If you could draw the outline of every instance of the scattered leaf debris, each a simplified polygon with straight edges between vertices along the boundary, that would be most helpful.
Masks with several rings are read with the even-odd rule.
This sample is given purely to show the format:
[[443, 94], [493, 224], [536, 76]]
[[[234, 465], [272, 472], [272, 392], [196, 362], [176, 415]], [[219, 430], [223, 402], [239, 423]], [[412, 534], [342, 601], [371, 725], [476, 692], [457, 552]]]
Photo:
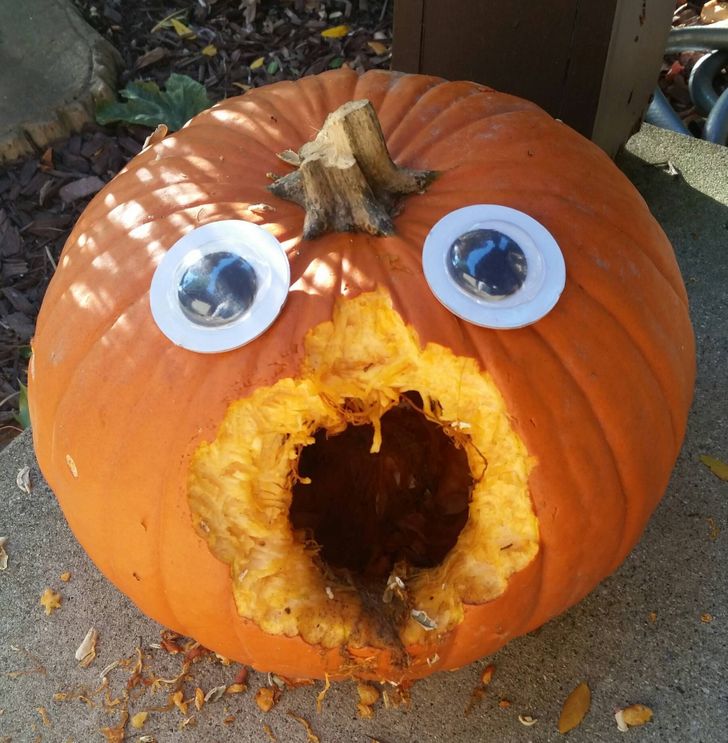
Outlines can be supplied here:
[[75, 652], [75, 657], [81, 667], [87, 668], [93, 661], [96, 656], [96, 644], [98, 637], [98, 631], [93, 627], [91, 627], [86, 634], [82, 642]]
[[591, 693], [587, 682], [582, 682], [572, 691], [566, 699], [563, 705], [558, 724], [558, 731], [563, 734], [566, 733], [580, 725], [589, 710], [591, 702]]
[[140, 711], [132, 716], [130, 721], [133, 728], [136, 729], [141, 729], [147, 720], [149, 715], [149, 711]]
[[270, 711], [274, 707], [278, 700], [281, 692], [277, 687], [272, 686], [263, 686], [256, 691], [255, 700], [256, 704], [260, 710], [266, 713]]
[[713, 622], [714, 618], [713, 614], [707, 613], [702, 613], [700, 618], [702, 623], [709, 623]]
[[5, 549], [5, 546], [7, 542], [7, 537], [0, 537], [0, 571], [6, 570], [8, 565], [8, 555]]
[[306, 732], [307, 738], [307, 743], [320, 743], [320, 739], [314, 732], [308, 720], [303, 717], [296, 714], [291, 711], [288, 711], [288, 715], [301, 724], [304, 728]]
[[106, 739], [107, 743], [123, 743], [125, 736], [125, 730], [129, 717], [129, 712], [123, 709], [120, 722], [115, 726], [111, 726], [103, 728], [99, 731]]
[[46, 615], [50, 615], [61, 606], [62, 598], [60, 594], [53, 591], [51, 588], [47, 587], [41, 595], [39, 602], [44, 609]]
[[709, 537], [711, 541], [716, 541], [720, 534], [720, 528], [717, 524], [714, 518], [708, 516], [707, 521], [709, 529]]
[[709, 455], [701, 455], [700, 460], [715, 476], [724, 481], [728, 481], [728, 463], [725, 462]]
[[30, 466], [24, 466], [17, 472], [16, 481], [17, 487], [23, 492], [27, 494], [31, 493], [32, 485], [30, 475]]
[[53, 727], [52, 722], [45, 707], [42, 706], [37, 708], [38, 713], [44, 726], [49, 727]]
[[59, 577], [60, 581], [66, 583], [70, 581], [72, 576], [71, 572], [67, 571], [62, 573]]
[[367, 683], [359, 682], [356, 686], [359, 699], [357, 706], [357, 713], [360, 718], [369, 718], [373, 717], [374, 711], [374, 705], [381, 699], [381, 692], [376, 686]]
[[[225, 693], [227, 688], [225, 685], [222, 685], [211, 688], [204, 696], [204, 703], [212, 703], [220, 699]], [[197, 696], [195, 702], [195, 704], [197, 700]]]
[[316, 699], [316, 709], [317, 713], [321, 714], [324, 699], [331, 686], [330, 679], [328, 673], [325, 673], [325, 681], [323, 689], [317, 694]]
[[12, 679], [16, 679], [28, 675], [36, 673], [46, 675], [47, 671], [39, 659], [26, 648], [21, 648], [11, 645], [12, 650], [23, 653], [34, 665], [32, 667], [14, 671], [5, 672], [5, 676]]
[[641, 704], [634, 704], [623, 709], [617, 710], [615, 717], [618, 729], [622, 732], [627, 732], [629, 727], [634, 727], [641, 726], [651, 721], [653, 717], [653, 712], [651, 708]]
[[469, 715], [477, 704], [482, 700], [485, 695], [487, 686], [491, 683], [495, 670], [495, 665], [489, 664], [483, 670], [480, 677], [480, 683], [472, 692], [464, 711], [465, 715]]
[[263, 724], [263, 729], [266, 734], [273, 743], [277, 743], [278, 740], [270, 726], [267, 724]]

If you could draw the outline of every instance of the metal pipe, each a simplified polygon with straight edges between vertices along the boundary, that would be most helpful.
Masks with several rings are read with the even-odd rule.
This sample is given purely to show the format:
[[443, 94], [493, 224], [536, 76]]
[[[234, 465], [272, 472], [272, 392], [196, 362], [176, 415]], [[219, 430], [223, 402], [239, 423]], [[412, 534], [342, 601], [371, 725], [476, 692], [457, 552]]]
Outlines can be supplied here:
[[711, 110], [705, 122], [703, 133], [703, 139], [715, 143], [723, 145], [728, 144], [728, 88], [718, 98], [716, 103]]
[[645, 114], [645, 121], [656, 126], [673, 131], [680, 134], [692, 136], [690, 132], [678, 115], [670, 105], [667, 99], [659, 87], [655, 89], [652, 100]]
[[672, 29], [668, 36], [666, 54], [695, 50], [707, 50], [728, 49], [728, 24], [721, 23], [704, 26], [692, 26]]
[[689, 91], [692, 100], [701, 113], [706, 114], [712, 109], [718, 99], [718, 95], [713, 84], [714, 80], [728, 60], [728, 50], [718, 50], [701, 58], [694, 66], [689, 79]]

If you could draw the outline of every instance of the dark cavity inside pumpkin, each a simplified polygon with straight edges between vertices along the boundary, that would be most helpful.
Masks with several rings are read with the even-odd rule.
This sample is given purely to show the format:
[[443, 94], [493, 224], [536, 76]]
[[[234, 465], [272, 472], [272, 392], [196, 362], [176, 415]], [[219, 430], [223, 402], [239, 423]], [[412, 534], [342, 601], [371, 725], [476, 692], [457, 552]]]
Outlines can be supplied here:
[[422, 398], [414, 391], [402, 396], [400, 403], [381, 417], [382, 445], [377, 453], [370, 453], [373, 434], [372, 425], [350, 425], [341, 433], [330, 435], [323, 429], [316, 430], [314, 443], [304, 448], [299, 461], [299, 475], [306, 480], [295, 485], [289, 515], [294, 530], [303, 530], [306, 540], [315, 542], [320, 548], [319, 557], [328, 569], [340, 575], [346, 570], [353, 579], [368, 584], [385, 582], [397, 564], [425, 568], [439, 564], [453, 547], [466, 522], [473, 481], [466, 454], [437, 423], [427, 419], [422, 412]]

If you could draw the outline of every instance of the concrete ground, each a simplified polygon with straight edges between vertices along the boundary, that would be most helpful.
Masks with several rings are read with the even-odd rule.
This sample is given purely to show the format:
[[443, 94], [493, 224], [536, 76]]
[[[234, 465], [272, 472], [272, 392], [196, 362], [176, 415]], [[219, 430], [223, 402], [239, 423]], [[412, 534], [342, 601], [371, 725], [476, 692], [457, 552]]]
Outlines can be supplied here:
[[[491, 657], [455, 672], [439, 674], [414, 685], [410, 709], [377, 708], [373, 719], [357, 719], [355, 686], [345, 683], [329, 690], [319, 715], [314, 701], [323, 684], [286, 690], [274, 710], [264, 715], [253, 702], [256, 688], [269, 682], [262, 674], [251, 674], [248, 691], [210, 702], [200, 710], [152, 711], [140, 730], [127, 723], [127, 740], [167, 742], [268, 741], [265, 724], [278, 741], [307, 741], [306, 729], [289, 712], [308, 719], [321, 742], [441, 743], [486, 741], [543, 743], [562, 739], [556, 727], [563, 698], [581, 681], [587, 681], [592, 690], [592, 708], [581, 726], [567, 735], [573, 743], [623, 740], [668, 743], [724, 743], [728, 738], [728, 511], [728, 486], [698, 461], [701, 453], [728, 459], [728, 150], [645, 126], [631, 141], [619, 163], [644, 195], [675, 246], [688, 288], [698, 343], [699, 376], [687, 437], [668, 492], [641, 541], [620, 570], [571, 611]], [[102, 741], [99, 729], [119, 724], [119, 706], [103, 707], [104, 689], [89, 699], [54, 700], [54, 694], [86, 688], [90, 694], [99, 686], [99, 673], [110, 663], [133, 655], [136, 646], [158, 642], [160, 627], [144, 617], [97, 572], [71, 535], [37, 469], [27, 432], [0, 454], [0, 536], [7, 536], [8, 567], [0, 576], [0, 741]], [[192, 666], [194, 680], [185, 686], [185, 698], [191, 698], [195, 685], [207, 690], [233, 681], [240, 667], [208, 658]], [[620, 736], [613, 717], [615, 709], [640, 702], [654, 709], [654, 721]], [[99, 631], [98, 656], [88, 668], [79, 668], [73, 654], [91, 625]], [[152, 648], [146, 665], [158, 675], [175, 676], [182, 665], [181, 657]], [[467, 715], [464, 710], [487, 662], [497, 667], [488, 693]], [[130, 705], [131, 713], [165, 705], [170, 687], [154, 694], [150, 687]], [[108, 672], [112, 702], [126, 684], [132, 668], [119, 666]], [[47, 586], [62, 594], [61, 608], [45, 616], [38, 599]], [[15, 482], [19, 470], [30, 466], [31, 493], [24, 493]], [[521, 714], [538, 720], [529, 728], [518, 721]], [[66, 584], [58, 577], [67, 570], [72, 576]], [[509, 708], [498, 707], [502, 698], [511, 701]], [[680, 175], [669, 175], [670, 163]]]

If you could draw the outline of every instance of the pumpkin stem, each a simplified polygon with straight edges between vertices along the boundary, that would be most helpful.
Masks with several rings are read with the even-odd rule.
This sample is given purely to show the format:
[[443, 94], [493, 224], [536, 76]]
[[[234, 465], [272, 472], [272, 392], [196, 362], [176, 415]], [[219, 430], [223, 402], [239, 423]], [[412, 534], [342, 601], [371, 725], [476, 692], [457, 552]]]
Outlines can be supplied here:
[[314, 140], [303, 145], [299, 152], [300, 163], [297, 170], [275, 181], [268, 188], [275, 195], [298, 204], [306, 210], [302, 236], [311, 239], [329, 231], [360, 231], [379, 236], [394, 234], [393, 217], [396, 213], [401, 195], [421, 193], [438, 174], [434, 171], [416, 170], [398, 166], [391, 160], [375, 110], [367, 99], [347, 102], [330, 114]]

